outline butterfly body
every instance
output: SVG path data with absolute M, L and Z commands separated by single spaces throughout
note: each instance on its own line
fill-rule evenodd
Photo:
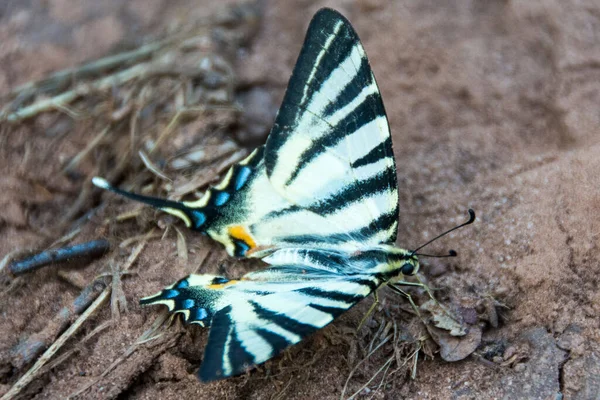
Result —
M 399 217 L 396 171 L 389 126 L 379 91 L 362 45 L 349 22 L 335 10 L 321 9 L 313 18 L 281 106 L 266 143 L 228 171 L 220 183 L 209 189 L 200 200 L 179 202 L 129 193 L 116 188 L 99 178 L 93 178 L 96 185 L 153 206 L 181 218 L 188 227 L 206 234 L 222 244 L 231 256 L 263 259 L 267 267 L 235 279 L 212 275 L 190 275 L 155 295 L 142 299 L 141 304 L 165 304 L 171 312 L 182 314 L 185 322 L 211 328 L 199 376 L 205 382 L 242 373 L 251 366 L 262 363 L 330 322 L 386 283 L 397 282 L 417 272 L 419 265 L 415 253 L 394 246 Z

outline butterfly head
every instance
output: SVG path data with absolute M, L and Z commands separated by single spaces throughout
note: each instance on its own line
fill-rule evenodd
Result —
M 436 240 L 455 230 L 472 223 L 475 221 L 475 212 L 471 209 L 469 209 L 469 219 L 465 222 L 446 231 L 425 243 L 414 250 L 410 251 L 396 248 L 390 251 L 390 262 L 393 271 L 398 271 L 398 274 L 391 279 L 391 281 L 396 282 L 401 281 L 404 276 L 411 276 L 416 274 L 419 269 L 419 264 L 417 256 L 442 258 L 447 257 L 456 257 L 457 253 L 453 250 L 449 250 L 448 254 L 442 255 L 433 255 L 421 253 L 418 253 L 419 250 Z
M 393 247 L 395 248 L 390 249 L 388 255 L 388 259 L 390 270 L 396 273 L 391 279 L 393 281 L 403 280 L 403 277 L 415 275 L 418 271 L 420 266 L 417 255 L 411 253 L 410 251 Z
M 413 255 L 409 260 L 405 260 L 400 269 L 400 272 L 405 276 L 410 276 L 415 275 L 418 271 L 419 267 L 419 263 L 416 256 Z

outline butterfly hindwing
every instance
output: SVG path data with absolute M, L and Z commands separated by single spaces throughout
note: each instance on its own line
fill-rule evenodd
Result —
M 365 297 L 371 292 L 371 287 L 357 280 L 344 280 L 339 278 L 279 283 L 263 283 L 263 289 L 274 293 L 244 299 L 236 298 L 226 307 L 217 312 L 213 318 L 204 360 L 199 373 L 204 382 L 239 374 L 253 366 L 264 362 L 276 355 L 286 348 L 299 342 L 308 335 L 325 326 Z
M 359 276 L 342 276 L 334 274 L 328 269 L 321 270 L 321 274 L 306 274 L 312 266 L 280 265 L 248 274 L 239 280 L 231 280 L 211 275 L 190 275 L 156 295 L 142 299 L 142 304 L 163 304 L 168 306 L 171 312 L 182 314 L 186 323 L 197 323 L 203 326 L 210 326 L 210 332 L 200 376 L 204 382 L 238 374 L 250 367 L 264 362 L 305 337 L 328 324 L 369 294 L 378 285 L 371 277 Z

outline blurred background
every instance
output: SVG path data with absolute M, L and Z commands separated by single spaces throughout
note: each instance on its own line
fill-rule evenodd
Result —
M 3 276 L 0 298 L 0 393 L 10 398 L 293 398 L 478 398 L 593 399 L 600 391 L 600 302 L 599 279 L 600 139 L 600 2 L 592 0 L 479 0 L 433 1 L 415 0 L 263 1 L 257 2 L 168 0 L 5 0 L 0 3 L 0 253 Z M 236 276 L 261 265 L 230 260 L 219 247 L 168 217 L 92 188 L 91 177 L 99 175 L 126 189 L 178 199 L 197 197 L 224 171 L 266 140 L 312 15 L 323 6 L 337 9 L 352 22 L 364 45 L 381 90 L 393 134 L 400 193 L 399 247 L 412 248 L 462 220 L 468 207 L 478 211 L 477 223 L 444 239 L 432 252 L 459 251 L 457 260 L 423 260 L 423 274 L 440 299 L 480 336 L 469 338 L 462 362 L 450 362 L 439 354 L 440 340 L 433 342 L 398 297 L 387 296 L 362 330 L 355 328 L 372 301 L 364 302 L 327 328 L 250 375 L 204 386 L 194 377 L 207 336 L 200 328 L 158 327 L 159 309 L 140 309 L 137 300 L 195 271 Z M 109 254 L 76 264 L 46 268 L 17 276 L 10 268 L 12 261 L 46 250 L 100 239 L 109 241 Z M 36 370 L 37 360 L 63 336 L 65 342 Z

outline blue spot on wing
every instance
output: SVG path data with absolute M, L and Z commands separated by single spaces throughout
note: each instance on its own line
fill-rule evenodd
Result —
M 234 255 L 237 257 L 241 257 L 245 256 L 247 252 L 250 248 L 250 246 L 243 241 L 241 240 L 233 240 L 235 247 Z
M 206 222 L 206 215 L 202 212 L 196 210 L 192 210 L 191 213 L 194 219 L 194 226 L 197 230 L 198 229 Z
M 201 320 L 205 319 L 208 315 L 207 311 L 203 308 L 197 308 L 191 311 L 194 312 L 190 315 L 191 319 L 196 320 Z
M 172 289 L 166 289 L 168 290 L 164 290 L 162 294 L 162 297 L 166 299 L 171 299 L 176 297 L 179 295 L 179 291 Z
M 195 303 L 193 299 L 187 299 L 182 302 L 182 308 L 185 309 L 189 309 L 195 306 Z
M 189 283 L 187 279 L 188 278 L 185 278 L 183 279 L 177 283 L 176 284 L 174 287 L 176 289 L 183 289 L 189 287 Z
M 235 191 L 240 190 L 247 181 L 252 171 L 251 168 L 243 166 L 239 171 L 235 178 Z
M 230 194 L 226 192 L 219 192 L 214 198 L 214 205 L 217 206 L 221 206 L 225 204 L 229 199 L 230 198 Z

